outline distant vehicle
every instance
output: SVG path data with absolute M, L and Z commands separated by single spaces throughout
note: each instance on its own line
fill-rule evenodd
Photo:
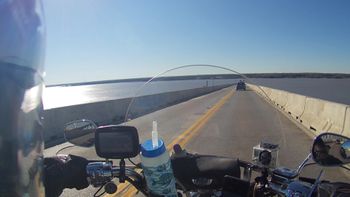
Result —
M 236 90 L 240 90 L 245 91 L 246 89 L 246 85 L 244 81 L 240 81 L 237 83 Z

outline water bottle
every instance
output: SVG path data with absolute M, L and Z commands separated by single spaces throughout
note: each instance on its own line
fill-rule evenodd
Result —
M 146 140 L 141 146 L 141 155 L 140 153 L 142 167 L 143 169 L 147 185 L 151 193 L 157 195 L 168 197 L 177 197 L 177 193 L 175 183 L 176 183 L 171 166 L 169 155 L 164 144 L 163 140 L 159 139 L 158 140 L 157 124 L 154 120 L 153 122 L 152 139 Z

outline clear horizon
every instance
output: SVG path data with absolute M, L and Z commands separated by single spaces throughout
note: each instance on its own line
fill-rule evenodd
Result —
M 46 15 L 47 31 L 46 84 L 53 84 L 149 77 L 176 66 L 203 63 L 229 67 L 243 73 L 292 73 L 309 72 L 332 73 L 350 73 L 350 1 L 344 1 L 255 1 L 249 3 L 245 1 L 149 1 L 112 1 L 78 0 L 74 1 L 64 0 L 43 0 Z
M 155 76 L 146 76 L 144 77 L 125 78 L 111 79 L 96 80 L 90 81 L 86 81 L 68 82 L 64 83 L 48 84 L 46 82 L 46 86 L 58 86 L 68 84 L 77 84 L 92 83 L 92 84 L 96 82 L 97 83 L 105 81 L 117 81 L 130 80 L 149 79 Z M 255 74 L 336 74 L 334 75 L 339 74 L 349 75 L 349 77 L 345 77 L 350 79 L 350 73 L 320 73 L 302 72 L 297 72 L 295 73 L 240 73 L 244 75 Z M 344 78 L 326 77 L 322 79 L 344 79 Z M 293 79 L 294 78 L 282 77 L 275 77 L 281 79 L 285 78 L 289 79 Z M 313 78 L 317 79 L 321 79 L 323 77 L 313 77 Z M 265 77 L 268 79 L 274 79 L 271 77 Z M 312 77 L 310 77 L 308 78 L 312 79 Z M 301 78 L 305 78 L 303 77 L 298 77 Z M 257 78 L 253 78 L 251 79 L 255 79 Z M 234 74 L 236 73 L 231 73 Z M 214 73 L 213 75 L 215 75 Z M 296 78 L 298 78 L 297 76 Z

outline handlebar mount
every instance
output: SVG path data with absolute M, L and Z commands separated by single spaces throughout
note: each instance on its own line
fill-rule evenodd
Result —
M 89 183 L 95 187 L 99 187 L 105 185 L 106 183 L 111 181 L 114 177 L 118 175 L 118 169 L 117 169 L 114 167 L 112 162 L 106 161 L 108 162 L 93 162 L 88 164 L 86 168 L 86 170 L 88 178 Z

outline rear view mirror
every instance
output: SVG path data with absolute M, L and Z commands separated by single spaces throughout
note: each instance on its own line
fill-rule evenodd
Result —
M 85 147 L 90 147 L 94 145 L 94 141 L 95 133 L 97 127 L 93 121 L 88 120 L 82 119 L 84 120 L 79 120 L 67 123 L 64 128 L 64 135 L 66 140 L 71 143 L 78 146 Z
M 350 139 L 344 136 L 332 133 L 324 133 L 320 135 L 315 138 L 312 149 L 312 154 L 314 161 L 320 165 L 325 166 L 339 166 L 350 163 Z
M 341 149 L 341 153 L 343 157 L 343 158 L 348 159 L 350 160 L 350 140 L 348 140 L 342 144 Z
M 127 126 L 117 126 L 111 125 L 109 126 L 99 127 L 95 134 L 95 144 L 96 152 L 99 157 L 111 159 L 119 159 L 130 158 L 134 157 L 138 155 L 140 151 L 139 139 L 137 130 L 135 127 Z

